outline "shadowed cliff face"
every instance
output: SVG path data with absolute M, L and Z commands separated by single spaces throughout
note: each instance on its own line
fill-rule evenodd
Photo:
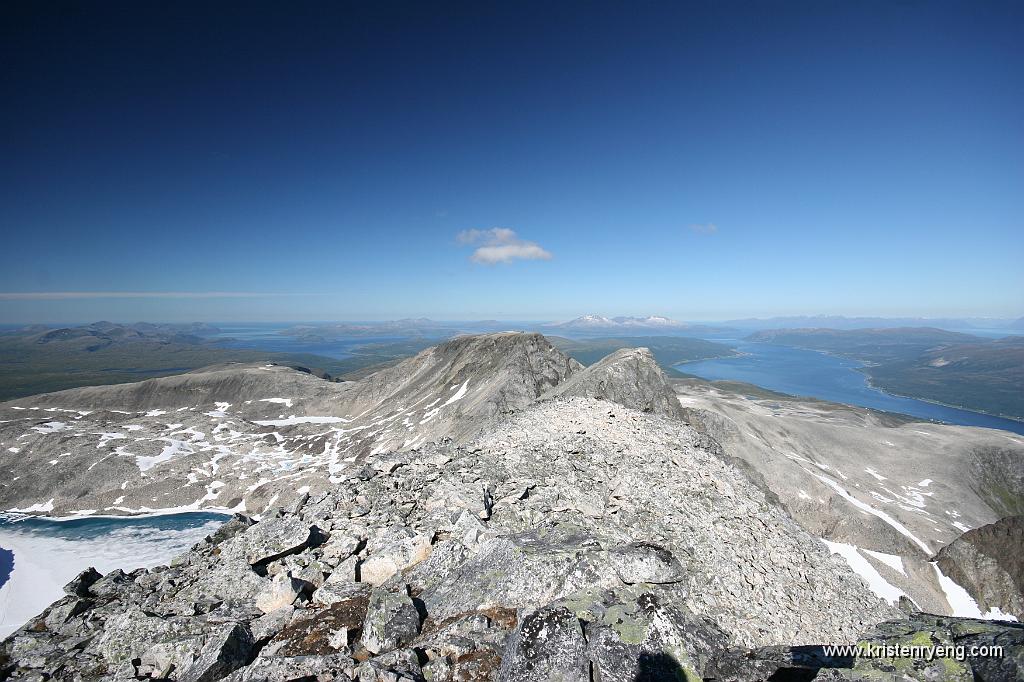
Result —
M 983 612 L 995 608 L 1024 621 L 1024 517 L 1015 515 L 967 532 L 939 551 L 936 561 L 941 570 L 967 590 L 978 603 Z

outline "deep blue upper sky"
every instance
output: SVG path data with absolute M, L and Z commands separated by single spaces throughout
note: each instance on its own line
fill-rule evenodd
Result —
M 785 314 L 956 315 L 1021 316 L 1024 302 L 1024 2 L 933 2 L 465 3 L 373 3 L 316 5 L 228 3 L 5 3 L 0 11 L 0 102 L 0 321 L 366 319 L 400 317 L 546 319 L 582 314 L 664 314 L 688 320 Z M 144 293 L 148 296 L 97 296 L 89 292 Z

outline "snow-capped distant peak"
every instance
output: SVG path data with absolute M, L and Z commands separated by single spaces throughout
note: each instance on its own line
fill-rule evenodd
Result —
M 608 318 L 600 315 L 588 314 L 569 321 L 551 325 L 557 327 L 574 328 L 587 327 L 630 328 L 650 328 L 687 327 L 685 323 L 679 322 L 663 316 L 631 317 L 623 316 L 612 318 Z

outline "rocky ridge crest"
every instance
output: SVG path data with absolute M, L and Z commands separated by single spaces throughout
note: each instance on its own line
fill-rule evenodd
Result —
M 854 640 L 873 624 L 899 614 L 877 599 L 842 563 L 777 509 L 740 473 L 715 456 L 716 443 L 678 422 L 589 398 L 566 398 L 529 407 L 465 446 L 446 443 L 369 456 L 332 491 L 303 497 L 257 521 L 241 515 L 169 566 L 129 573 L 85 574 L 67 588 L 68 595 L 3 643 L 14 673 L 86 679 L 287 680 L 311 675 L 340 680 L 505 680 L 588 679 L 593 669 L 604 679 L 632 680 L 645 667 L 699 677 L 738 648 Z

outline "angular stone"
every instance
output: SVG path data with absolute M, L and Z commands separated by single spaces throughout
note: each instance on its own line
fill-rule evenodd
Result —
M 424 559 L 431 553 L 431 538 L 424 534 L 415 534 L 403 528 L 384 545 L 374 550 L 373 554 L 359 564 L 360 581 L 376 585 L 382 584 L 398 572 L 416 564 Z
M 368 583 L 363 583 L 347 582 L 340 580 L 333 581 L 329 580 L 313 593 L 313 602 L 317 604 L 328 605 L 348 599 L 355 595 L 368 592 L 370 588 Z
M 525 617 L 512 636 L 501 665 L 497 678 L 501 682 L 547 682 L 552 679 L 567 682 L 586 682 L 590 680 L 587 647 L 580 621 L 576 615 L 565 607 L 545 607 Z
M 89 588 L 103 576 L 94 567 L 90 567 L 80 573 L 63 587 L 65 594 L 74 595 L 80 597 L 85 597 L 89 596 Z
M 83 613 L 91 606 L 91 602 L 74 596 L 68 596 L 56 602 L 51 606 L 46 614 L 44 621 L 48 629 L 55 630 L 66 623 L 73 618 Z
M 309 585 L 303 581 L 293 577 L 288 571 L 275 576 L 268 588 L 256 596 L 256 606 L 264 613 L 269 613 L 279 608 L 292 605 L 300 596 L 308 591 Z
M 253 640 L 257 643 L 265 642 L 276 635 L 287 626 L 295 611 L 294 606 L 285 606 L 274 610 L 252 621 L 249 625 Z
M 178 674 L 178 682 L 212 682 L 226 676 L 249 662 L 254 644 L 253 635 L 247 627 L 239 623 L 223 625 L 212 633 L 193 663 Z
M 410 643 L 420 631 L 420 616 L 411 598 L 404 592 L 393 592 L 375 587 L 371 593 L 361 639 L 362 645 L 372 653 L 377 654 L 395 649 Z
M 166 679 L 174 671 L 189 667 L 194 660 L 203 643 L 203 638 L 199 634 L 187 637 L 160 642 L 147 649 L 139 658 L 137 675 L 161 679 Z
M 360 545 L 360 540 L 356 537 L 337 532 L 331 534 L 327 540 L 320 548 L 325 562 L 333 566 L 335 566 L 354 554 Z
M 255 524 L 243 533 L 235 537 L 233 541 L 240 544 L 246 560 L 252 565 L 264 563 L 299 551 L 306 547 L 312 538 L 312 526 L 296 516 L 265 519 Z
M 619 578 L 626 584 L 647 583 L 672 583 L 681 581 L 686 577 L 683 567 L 667 549 L 655 544 L 643 542 L 635 542 L 609 550 L 609 560 Z

